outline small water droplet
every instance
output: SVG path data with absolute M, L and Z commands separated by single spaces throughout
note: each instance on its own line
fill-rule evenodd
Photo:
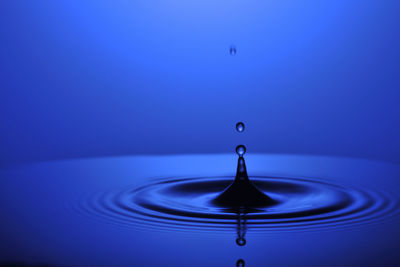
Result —
M 238 145 L 236 148 L 236 153 L 240 156 L 238 157 L 242 157 L 246 152 L 246 147 L 243 145 Z
M 245 265 L 245 261 L 243 259 L 239 259 L 236 263 L 236 267 L 244 267 Z
M 245 126 L 243 122 L 238 122 L 236 125 L 236 130 L 239 132 L 243 132 L 245 128 Z
M 233 46 L 230 46 L 229 52 L 231 56 L 232 54 L 232 56 L 236 55 L 237 51 L 236 46 L 232 45 Z
M 237 245 L 242 246 L 243 246 L 247 243 L 246 242 L 245 238 L 241 237 L 238 237 L 236 240 Z

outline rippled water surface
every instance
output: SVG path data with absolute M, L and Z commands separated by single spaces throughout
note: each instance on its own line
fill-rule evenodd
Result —
M 232 182 L 232 177 L 204 177 L 198 178 L 164 179 L 136 188 L 128 188 L 118 191 L 113 191 L 94 194 L 80 200 L 77 209 L 84 213 L 121 225 L 131 227 L 157 227 L 167 229 L 222 231 L 231 231 L 232 225 L 236 225 L 238 217 L 246 219 L 246 225 L 253 231 L 274 231 L 310 229 L 324 227 L 336 227 L 350 225 L 357 227 L 367 223 L 378 223 L 398 210 L 399 206 L 394 196 L 387 193 L 371 190 L 358 190 L 324 182 L 314 179 L 305 179 L 270 177 L 252 177 L 251 179 L 258 188 L 278 202 L 274 206 L 241 212 L 218 207 L 212 204 L 212 200 Z
M 400 167 L 394 164 L 367 160 L 323 157 L 271 155 L 249 155 L 246 159 L 249 178 L 259 190 L 274 200 L 273 204 L 263 207 L 240 209 L 232 209 L 215 205 L 214 199 L 231 184 L 235 176 L 236 158 L 232 155 L 184 155 L 180 156 L 136 157 L 122 157 L 42 162 L 17 165 L 1 169 L 0 208 L 2 213 L 1 234 L 1 261 L 6 262 L 41 263 L 68 266 L 234 266 L 238 263 L 247 266 L 288 265 L 338 265 L 400 263 L 396 250 L 399 246 L 399 181 Z

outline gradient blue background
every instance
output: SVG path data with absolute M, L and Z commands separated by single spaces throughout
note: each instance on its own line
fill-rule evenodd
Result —
M 0 66 L 1 80 L 0 103 L 0 163 L 5 164 L 17 161 L 134 154 L 231 153 L 238 142 L 245 143 L 250 152 L 352 156 L 400 162 L 399 88 L 400 46 L 400 2 L 388 0 L 290 1 L 230 0 L 88 1 L 31 1 L 8 0 L 0 2 Z M 234 125 L 239 119 L 246 123 L 247 131 L 240 135 L 234 132 Z M 229 56 L 230 44 L 237 46 L 237 56 Z
M 0 5 L 0 127 L 0 262 L 50 263 L 72 266 L 112 266 L 119 262 L 127 266 L 166 265 L 233 266 L 240 256 L 251 266 L 303 264 L 319 266 L 396 264 L 399 260 L 399 223 L 394 220 L 367 230 L 355 229 L 318 233 L 300 232 L 271 235 L 259 235 L 249 231 L 247 247 L 239 248 L 234 243 L 235 234 L 213 236 L 195 232 L 179 233 L 170 231 L 164 233 L 129 231 L 89 221 L 65 210 L 65 202 L 77 203 L 76 194 L 147 183 L 149 177 L 213 175 L 234 175 L 236 159 L 232 151 L 240 142 L 247 146 L 246 158 L 250 175 L 263 174 L 331 178 L 354 185 L 399 190 L 400 137 L 400 26 L 400 1 L 396 0 L 278 0 L 109 0 L 1 0 Z M 252 153 L 290 154 L 289 159 L 271 156 L 278 161 L 258 160 Z M 350 160 L 325 158 L 320 156 L 351 157 L 388 161 Z M 234 131 L 236 121 L 245 121 L 246 131 L 240 134 Z M 20 165 L 12 163 L 61 159 L 48 163 Z M 236 56 L 228 55 L 231 44 L 237 47 Z M 309 161 L 292 155 L 304 154 L 312 157 Z M 117 156 L 137 155 L 131 158 Z M 113 158 L 92 159 L 105 156 Z

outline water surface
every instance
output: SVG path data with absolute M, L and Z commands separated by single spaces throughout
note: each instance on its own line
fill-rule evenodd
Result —
M 233 266 L 244 263 L 248 266 L 304 265 L 344 266 L 399 263 L 400 258 L 397 254 L 400 221 L 399 212 L 400 166 L 385 162 L 356 159 L 305 156 L 246 154 L 247 169 L 250 179 L 258 189 L 277 201 L 273 206 L 250 210 L 232 210 L 213 204 L 213 199 L 233 181 L 238 158 L 232 155 L 193 155 L 96 158 L 53 161 L 22 164 L 4 168 L 0 171 L 0 211 L 2 215 L 0 231 L 0 262 L 42 263 L 65 266 Z

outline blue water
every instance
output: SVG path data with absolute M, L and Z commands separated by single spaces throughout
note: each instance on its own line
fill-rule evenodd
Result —
M 397 251 L 400 219 L 399 213 L 400 165 L 376 161 L 347 158 L 254 154 L 249 154 L 246 159 L 249 176 L 261 191 L 268 192 L 271 197 L 280 198 L 281 204 L 266 210 L 239 216 L 219 209 L 206 200 L 234 179 L 236 159 L 234 155 L 205 155 L 115 157 L 49 161 L 16 165 L 1 169 L 0 210 L 2 217 L 0 232 L 1 262 L 42 263 L 65 266 L 234 266 L 239 259 L 244 259 L 246 266 L 308 265 L 341 266 L 394 264 L 400 261 Z M 245 246 L 237 246 L 236 239 L 241 236 L 246 240 Z M 318 207 L 332 207 L 328 210 L 318 211 Z M 306 210 L 304 214 L 297 214 L 297 210 Z M 336 205 L 339 200 L 344 201 L 344 205 Z
M 377 266 L 400 265 L 399 245 L 400 109 L 400 30 L 400 1 L 364 0 L 309 1 L 213 0 L 112 1 L 96 0 L 34 1 L 2 0 L 0 7 L 0 265 L 19 264 L 23 265 L 44 264 L 59 266 L 236 266 Z M 230 195 L 218 198 L 234 180 L 238 161 L 233 149 L 240 144 L 245 144 L 248 177 L 265 201 L 254 209 L 232 209 Z M 246 122 L 246 129 L 239 124 L 235 132 L 232 127 L 239 121 Z

